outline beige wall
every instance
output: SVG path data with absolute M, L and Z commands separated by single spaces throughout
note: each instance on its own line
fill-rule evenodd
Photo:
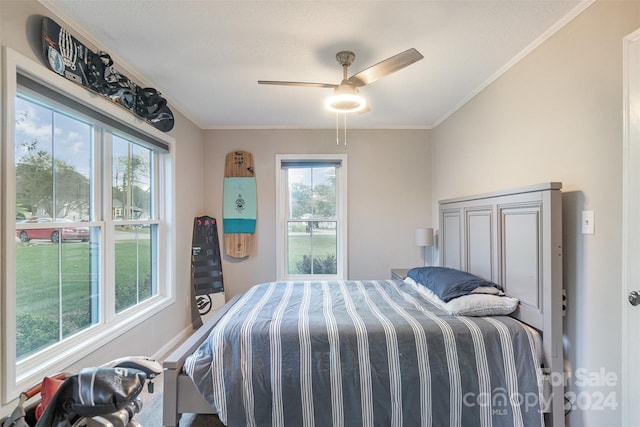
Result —
M 203 132 L 178 112 L 174 110 L 176 121 L 175 127 L 169 134 L 175 138 L 174 152 L 177 172 L 174 181 L 176 210 L 174 223 L 169 225 L 176 230 L 177 240 L 175 247 L 177 291 L 175 303 L 112 342 L 106 343 L 100 350 L 68 368 L 71 373 L 82 367 L 93 366 L 124 355 L 144 355 L 159 356 L 166 350 L 166 346 L 189 330 L 191 321 L 189 308 L 190 296 L 190 254 L 193 217 L 201 211 L 202 201 L 202 152 Z M 0 45 L 6 46 L 35 61 L 41 63 L 41 53 L 40 27 L 42 14 L 56 18 L 36 1 L 12 1 L 0 0 Z M 4 415 L 7 411 L 13 409 L 14 405 L 0 406 L 0 414 Z M 122 68 L 123 73 L 128 74 L 126 69 Z
M 622 38 L 640 26 L 640 1 L 603 1 L 593 5 L 434 130 L 434 200 L 548 181 L 563 181 L 564 285 L 568 292 L 569 308 L 565 321 L 566 351 L 573 374 L 579 367 L 596 373 L 601 367 L 620 376 L 621 360 L 620 312 L 625 299 L 621 289 L 622 140 Z M 619 426 L 621 416 L 615 411 L 584 411 L 574 410 L 569 417 L 572 426 Z M 579 220 L 582 210 L 595 210 L 595 235 L 580 235 Z M 592 392 L 615 392 L 620 405 L 620 388 L 572 387 L 575 391 L 588 393 L 587 397 L 593 397 Z
M 275 154 L 346 153 L 348 157 L 348 250 L 349 260 L 348 271 L 350 279 L 390 278 L 390 268 L 395 267 L 409 267 L 422 264 L 422 253 L 414 243 L 414 228 L 431 226 L 431 157 L 430 130 L 347 130 L 347 146 L 336 144 L 335 130 L 212 130 L 205 132 L 204 160 L 205 169 L 204 207 L 207 214 L 222 219 L 222 187 L 224 172 L 224 160 L 227 153 L 234 150 L 245 150 L 253 153 L 256 170 L 258 193 L 258 216 L 255 240 L 257 244 L 250 257 L 240 260 L 224 256 L 223 271 L 227 298 L 244 291 L 254 283 L 276 280 L 275 225 Z M 219 233 L 223 231 L 220 224 Z

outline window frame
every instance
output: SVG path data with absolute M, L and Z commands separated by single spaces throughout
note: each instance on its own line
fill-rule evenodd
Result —
M 275 158 L 276 198 L 276 264 L 277 280 L 346 280 L 348 276 L 348 263 L 347 238 L 348 234 L 347 197 L 347 154 L 277 154 Z M 336 169 L 336 220 L 337 224 L 336 245 L 337 274 L 333 275 L 316 274 L 300 275 L 293 275 L 288 273 L 287 259 L 288 247 L 287 240 L 288 220 L 288 209 L 287 205 L 288 197 L 288 188 L 286 176 L 286 169 L 282 167 L 283 163 L 290 162 L 311 162 L 316 163 L 324 161 L 333 163 L 340 162 L 340 167 Z
M 0 363 L 2 382 L 2 401 L 4 405 L 17 397 L 19 393 L 46 375 L 61 371 L 97 350 L 105 344 L 128 331 L 175 302 L 175 258 L 173 249 L 175 241 L 175 227 L 171 226 L 175 213 L 175 188 L 172 177 L 175 176 L 174 145 L 174 138 L 154 128 L 113 103 L 52 72 L 41 65 L 7 47 L 2 47 L 2 148 L 0 152 L 0 175 L 2 179 L 2 197 L 0 201 L 0 268 L 2 272 L 0 278 L 1 299 L 0 304 L 0 340 L 2 347 L 0 354 Z M 96 110 L 110 119 L 147 137 L 161 142 L 170 148 L 167 154 L 153 156 L 158 177 L 155 221 L 158 225 L 158 294 L 130 308 L 115 314 L 114 285 L 102 286 L 110 291 L 101 290 L 101 321 L 32 356 L 28 357 L 16 364 L 15 319 L 15 242 L 7 237 L 15 236 L 15 159 L 14 155 L 15 129 L 15 99 L 18 92 L 18 78 L 19 74 L 47 87 L 87 108 Z M 100 195 L 109 194 L 94 201 L 97 216 L 82 225 L 101 227 L 102 251 L 107 251 L 114 246 L 107 238 L 106 227 L 122 224 L 109 216 L 111 185 L 105 174 L 106 163 L 110 164 L 110 142 L 104 144 L 102 153 L 94 153 L 95 173 L 100 175 L 101 182 Z M 100 262 L 103 285 L 114 279 L 107 271 L 114 266 L 110 254 L 104 253 Z M 110 129 L 114 134 L 123 135 L 118 129 Z M 131 139 L 138 141 L 134 134 Z

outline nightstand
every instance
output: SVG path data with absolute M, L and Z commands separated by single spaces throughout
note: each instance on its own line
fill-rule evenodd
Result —
M 391 276 L 392 280 L 404 280 L 407 276 L 407 272 L 411 269 L 407 268 L 393 268 L 395 269 L 391 269 Z

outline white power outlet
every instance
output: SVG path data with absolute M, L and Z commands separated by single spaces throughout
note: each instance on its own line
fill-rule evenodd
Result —
M 582 211 L 581 220 L 581 230 L 582 234 L 595 234 L 595 226 L 594 211 Z

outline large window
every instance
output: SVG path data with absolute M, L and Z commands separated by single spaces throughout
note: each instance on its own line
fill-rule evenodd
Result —
M 5 133 L 3 202 L 4 236 L 11 236 L 3 244 L 4 265 L 3 284 L 7 298 L 2 300 L 3 346 L 2 345 L 4 401 L 15 396 L 16 392 L 44 375 L 62 369 L 125 331 L 156 310 L 167 305 L 171 297 L 170 262 L 161 262 L 168 257 L 167 240 L 163 225 L 168 217 L 170 158 L 167 140 L 155 140 L 143 129 L 116 121 L 120 108 L 111 117 L 111 103 L 105 100 L 105 110 L 93 110 L 77 100 L 87 93 L 81 88 L 77 94 L 50 90 L 51 84 L 18 75 L 12 87 L 10 79 L 6 96 L 11 97 L 11 111 L 4 113 L 12 131 Z
M 278 207 L 278 279 L 346 278 L 346 156 L 340 155 L 306 156 L 279 155 L 276 159 L 276 166 L 281 172 L 277 175 Z

